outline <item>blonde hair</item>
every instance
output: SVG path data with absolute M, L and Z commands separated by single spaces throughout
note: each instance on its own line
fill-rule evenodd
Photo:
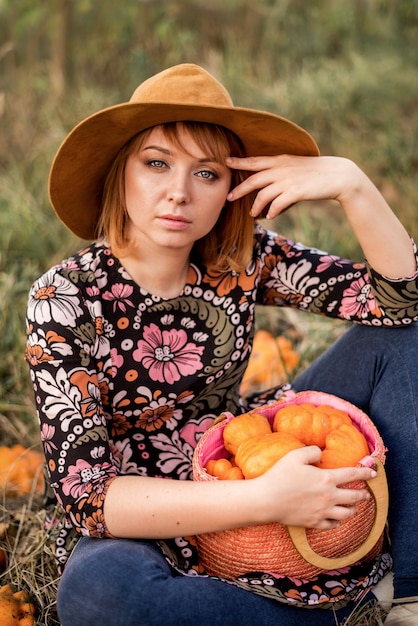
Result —
M 242 271 L 251 260 L 253 245 L 253 230 L 254 220 L 249 214 L 254 195 L 248 195 L 234 202 L 226 202 L 214 227 L 206 236 L 195 242 L 192 254 L 193 258 L 198 258 L 207 266 L 215 267 L 220 272 Z M 120 257 L 129 254 L 132 245 L 127 236 L 127 223 L 128 219 L 125 200 L 125 166 L 129 155 L 139 151 L 154 127 L 142 132 L 132 138 L 118 153 L 108 173 L 104 187 L 101 211 L 97 228 L 97 235 L 107 239 L 114 254 Z M 207 123 L 191 122 L 175 122 L 159 126 L 167 139 L 174 145 L 183 149 L 179 136 L 180 128 L 186 131 L 201 149 L 210 153 L 210 157 L 223 164 L 227 155 L 236 156 L 245 156 L 244 150 L 239 139 L 235 134 L 221 126 Z M 231 190 L 247 177 L 246 173 L 232 169 Z

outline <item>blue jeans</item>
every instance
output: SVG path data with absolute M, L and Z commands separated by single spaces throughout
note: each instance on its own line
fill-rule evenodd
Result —
M 269 626 L 336 626 L 334 612 L 329 610 L 296 608 L 264 598 L 216 579 L 178 575 L 170 567 L 156 546 L 151 542 L 120 539 L 98 539 L 85 537 L 80 539 L 66 566 L 59 586 L 57 599 L 58 613 L 62 626 Z M 353 606 L 336 611 L 339 624 L 352 610 Z
M 130 540 L 82 538 L 79 542 L 66 567 L 59 585 L 57 603 L 59 617 L 63 626 L 195 626 L 251 626 L 255 625 L 300 626 L 336 626 L 354 609 L 352 605 L 336 611 L 294 608 L 256 595 L 218 580 L 200 577 L 185 577 L 175 573 L 152 542 Z M 388 448 L 386 467 L 391 497 L 389 520 L 394 560 L 395 597 L 418 595 L 418 518 L 417 514 L 418 474 L 417 392 L 418 388 L 418 325 L 396 330 L 354 326 L 293 383 L 297 390 L 314 389 L 336 394 L 352 402 L 367 412 L 375 422 Z

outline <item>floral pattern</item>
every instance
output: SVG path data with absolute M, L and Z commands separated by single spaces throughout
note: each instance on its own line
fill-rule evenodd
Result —
M 166 382 L 172 384 L 178 381 L 184 376 L 192 375 L 203 367 L 200 358 L 205 348 L 188 342 L 187 334 L 183 329 L 178 330 L 174 329 L 161 331 L 157 325 L 153 323 L 144 328 L 144 339 L 137 341 L 137 348 L 133 353 L 133 357 L 136 361 L 141 362 L 148 371 L 149 377 L 153 380 L 162 383 Z
M 285 306 L 367 325 L 400 326 L 418 320 L 417 275 L 394 281 L 380 276 L 364 263 L 354 263 L 296 243 L 255 225 L 253 257 L 245 271 L 226 274 L 192 263 L 184 289 L 177 298 L 163 299 L 146 292 L 134 282 L 104 241 L 96 242 L 43 274 L 31 288 L 27 311 L 27 341 L 26 358 L 30 368 L 40 420 L 52 503 L 61 507 L 64 519 L 51 527 L 60 569 L 64 568 L 75 534 L 108 537 L 102 506 L 111 481 L 120 474 L 148 475 L 181 480 L 191 479 L 192 457 L 196 442 L 220 412 L 243 413 L 250 405 L 240 394 L 240 385 L 251 351 L 256 305 Z M 328 578 L 309 583 L 271 574 L 252 573 L 232 582 L 279 600 L 311 604 L 338 601 L 368 586 L 391 565 L 385 556 L 352 571 L 331 573 Z M 203 575 L 193 538 L 182 538 L 160 544 L 171 565 L 187 575 Z M 278 398 L 287 385 L 252 399 L 252 406 Z

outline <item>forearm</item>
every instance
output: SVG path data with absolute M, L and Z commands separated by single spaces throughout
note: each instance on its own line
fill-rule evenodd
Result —
M 172 480 L 133 476 L 121 476 L 114 480 L 108 490 L 104 507 L 104 515 L 107 528 L 112 535 L 119 537 L 151 538 L 156 539 L 190 535 L 239 527 L 259 521 L 252 495 L 253 485 L 244 481 L 216 481 L 200 482 Z
M 389 278 L 403 278 L 411 275 L 417 270 L 416 261 L 409 235 L 378 190 L 370 180 L 355 164 L 348 161 L 343 162 L 349 176 L 350 184 L 345 187 L 338 199 L 344 209 L 348 219 L 370 265 L 380 274 Z
M 267 218 L 273 219 L 298 202 L 313 200 L 337 200 L 343 207 L 347 217 L 369 263 L 378 273 L 389 278 L 405 278 L 411 276 L 416 270 L 416 263 L 409 236 L 378 190 L 362 170 L 349 159 L 337 157 L 304 157 L 288 155 L 281 155 L 274 157 L 228 158 L 227 163 L 229 167 L 246 170 L 252 174 L 228 194 L 228 201 L 235 201 L 248 193 L 257 192 L 251 212 L 254 217 L 260 216 L 268 205 Z
M 375 473 L 367 467 L 340 468 L 335 470 L 323 470 L 313 466 L 320 459 L 320 450 L 315 445 L 293 451 L 286 455 L 265 474 L 250 480 L 217 480 L 204 482 L 182 481 L 126 475 L 116 478 L 109 486 L 104 503 L 104 517 L 108 531 L 116 537 L 147 538 L 171 538 L 230 529 L 253 524 L 275 522 L 321 529 L 328 529 L 335 526 L 335 520 L 347 519 L 356 513 L 355 504 L 369 495 L 367 491 L 339 487 L 357 480 L 369 480 Z

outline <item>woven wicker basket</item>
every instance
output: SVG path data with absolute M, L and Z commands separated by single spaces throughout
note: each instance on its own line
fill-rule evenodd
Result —
M 272 424 L 277 409 L 290 404 L 312 403 L 317 405 L 326 404 L 346 411 L 356 426 L 365 436 L 369 444 L 370 456 L 363 459 L 362 464 L 377 466 L 378 476 L 367 484 L 374 497 L 357 504 L 357 514 L 337 528 L 325 531 L 284 526 L 278 523 L 263 524 L 196 536 L 201 563 L 209 574 L 227 578 L 232 578 L 251 572 L 270 572 L 309 580 L 321 572 L 341 568 L 361 560 L 371 559 L 381 551 L 388 506 L 387 484 L 383 465 L 385 458 L 385 448 L 378 431 L 365 413 L 346 401 L 328 394 L 308 391 L 295 394 L 291 392 L 278 402 L 259 408 L 252 412 L 264 414 Z M 223 445 L 223 429 L 233 415 L 226 412 L 201 438 L 195 450 L 193 461 L 193 479 L 197 481 L 218 480 L 208 474 L 204 468 L 208 460 L 229 456 Z M 364 482 L 350 483 L 349 488 L 364 488 Z

